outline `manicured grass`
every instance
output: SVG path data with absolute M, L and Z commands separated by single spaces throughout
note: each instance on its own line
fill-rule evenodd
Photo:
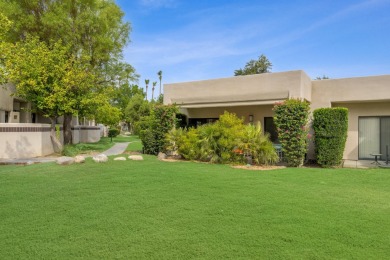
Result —
M 119 135 L 116 137 L 112 138 L 112 142 L 111 143 L 111 138 L 107 137 L 102 137 L 99 142 L 95 143 L 82 143 L 71 145 L 67 145 L 64 150 L 63 154 L 67 156 L 75 156 L 79 154 L 86 153 L 97 152 L 101 152 L 106 150 L 112 147 L 115 143 L 126 142 L 139 142 L 139 140 L 138 136 L 125 136 Z M 139 150 L 142 150 L 142 146 L 141 144 L 141 149 Z
M 285 169 L 269 171 L 249 171 L 231 168 L 226 165 L 215 165 L 187 162 L 161 162 L 151 156 L 146 156 L 144 161 L 110 161 L 105 164 L 93 163 L 91 159 L 81 165 L 60 166 L 53 164 L 45 164 L 26 166 L 0 166 L 0 252 L 2 259 L 72 259 L 76 258 L 101 259 L 187 259 L 192 258 L 213 259 L 388 259 L 390 252 L 390 171 L 386 169 L 360 170 L 348 169 Z

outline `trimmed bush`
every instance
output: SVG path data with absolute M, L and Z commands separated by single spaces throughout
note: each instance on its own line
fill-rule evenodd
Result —
M 111 142 L 112 142 L 112 138 L 117 136 L 119 135 L 120 131 L 119 129 L 113 128 L 111 129 L 109 129 L 108 133 L 108 137 L 109 137 L 111 138 Z
M 317 162 L 323 167 L 332 167 L 339 166 L 341 163 L 347 137 L 348 123 L 348 108 L 321 108 L 315 110 L 313 113 L 313 123 L 315 147 Z
M 144 153 L 149 154 L 153 154 L 157 155 L 159 152 L 163 151 L 166 144 L 165 136 L 176 124 L 177 120 L 175 116 L 179 109 L 174 105 L 156 105 L 152 108 L 150 116 L 143 117 L 140 122 L 139 127 L 141 128 L 139 136 L 142 142 L 144 149 Z
M 287 161 L 288 166 L 295 167 L 299 167 L 303 165 L 304 160 L 307 149 L 307 140 L 308 130 L 307 126 L 308 122 L 310 104 L 307 100 L 294 99 L 290 99 L 283 102 L 275 104 L 273 111 L 275 112 L 274 121 L 277 128 L 278 137 L 282 145 L 282 150 L 284 154 L 284 157 Z

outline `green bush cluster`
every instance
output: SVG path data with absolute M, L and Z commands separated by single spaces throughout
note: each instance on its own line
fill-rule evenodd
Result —
M 332 167 L 339 166 L 341 163 L 347 137 L 348 121 L 348 108 L 321 108 L 315 110 L 313 113 L 313 127 L 314 131 L 317 163 L 324 167 Z
M 145 154 L 157 154 L 162 151 L 164 151 L 165 143 L 165 136 L 176 124 L 176 114 L 178 110 L 177 106 L 173 105 L 154 105 L 149 116 L 143 117 L 139 123 L 140 131 L 139 136 L 142 142 Z
M 120 130 L 116 128 L 113 128 L 109 129 L 108 133 L 108 137 L 110 137 L 111 139 L 111 143 L 112 141 L 112 137 L 113 138 L 119 135 L 120 131 Z
M 307 151 L 307 142 L 308 130 L 307 126 L 308 122 L 310 104 L 307 100 L 291 99 L 275 104 L 274 109 L 273 108 L 275 114 L 274 119 L 278 134 L 278 137 L 282 145 L 282 150 L 285 158 L 289 166 L 294 167 L 299 167 L 303 165 L 305 155 Z
M 167 134 L 166 139 L 167 144 L 166 149 L 170 152 L 175 152 L 189 160 L 196 160 L 215 163 L 247 163 L 248 157 L 256 164 L 271 164 L 277 162 L 278 158 L 274 148 L 267 135 L 263 135 L 260 124 L 256 126 L 250 125 L 244 125 L 243 120 L 238 118 L 235 114 L 225 112 L 216 123 L 199 126 L 198 128 L 190 128 L 186 130 L 181 128 L 172 130 Z
M 113 129 L 109 129 L 108 133 L 108 137 L 112 137 L 110 138 L 118 136 L 120 132 L 120 130 L 116 128 L 111 128 Z

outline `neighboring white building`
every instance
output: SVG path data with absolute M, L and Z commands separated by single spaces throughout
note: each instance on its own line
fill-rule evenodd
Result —
M 38 114 L 31 112 L 31 106 L 29 102 L 12 95 L 15 91 L 15 87 L 11 84 L 6 86 L 0 86 L 0 158 L 24 158 L 44 156 L 54 153 L 54 151 L 50 137 L 50 120 Z M 86 120 L 81 120 L 81 126 L 77 117 L 75 117 L 72 124 L 73 143 L 88 143 L 99 142 L 101 135 L 101 127 L 95 126 L 94 121 Z M 60 130 L 60 139 L 62 139 L 62 130 Z M 61 117 L 57 123 L 62 123 Z
M 390 75 L 351 78 L 318 80 L 311 80 L 303 70 L 277 73 L 269 73 L 208 80 L 168 84 L 164 84 L 164 104 L 171 104 L 175 103 L 179 105 L 182 113 L 187 114 L 189 125 L 196 125 L 216 120 L 225 111 L 236 113 L 239 117 L 243 117 L 246 123 L 259 121 L 263 126 L 264 130 L 270 133 L 273 142 L 277 137 L 273 121 L 273 113 L 272 109 L 275 103 L 290 98 L 302 98 L 311 102 L 311 110 L 323 107 L 344 107 L 349 108 L 348 136 L 344 153 L 344 159 L 354 160 L 363 159 L 373 159 L 371 153 L 381 153 L 384 160 L 386 145 L 390 146 Z M 313 158 L 313 147 L 310 147 L 309 156 Z

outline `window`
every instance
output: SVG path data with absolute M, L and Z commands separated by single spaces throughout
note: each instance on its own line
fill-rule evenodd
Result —
M 378 153 L 382 154 L 380 160 L 386 160 L 386 145 L 390 151 L 390 117 L 359 117 L 359 159 L 372 159 L 371 154 Z
M 269 133 L 270 137 L 270 140 L 274 143 L 279 143 L 278 138 L 277 129 L 276 131 L 276 126 L 275 126 L 273 117 L 264 117 L 264 131 L 265 133 Z

